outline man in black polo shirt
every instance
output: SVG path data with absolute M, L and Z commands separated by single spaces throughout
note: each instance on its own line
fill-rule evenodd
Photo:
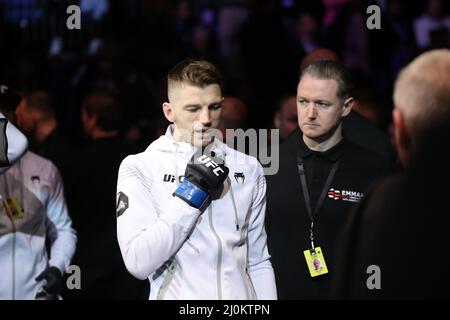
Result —
M 267 176 L 267 216 L 268 242 L 277 281 L 278 295 L 280 299 L 323 299 L 328 297 L 330 282 L 333 275 L 335 258 L 333 248 L 339 230 L 346 221 L 349 209 L 362 198 L 367 188 L 372 182 L 386 173 L 392 167 L 381 155 L 357 145 L 346 139 L 342 131 L 342 119 L 350 113 L 353 102 L 350 92 L 351 84 L 348 74 L 337 61 L 319 61 L 310 65 L 303 71 L 297 90 L 297 102 L 299 130 L 294 131 L 279 150 L 280 166 L 278 173 L 272 176 Z M 322 268 L 314 268 L 316 259 L 321 260 Z

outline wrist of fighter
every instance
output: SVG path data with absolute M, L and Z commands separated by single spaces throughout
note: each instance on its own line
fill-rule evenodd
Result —
M 191 206 L 198 209 L 204 207 L 205 203 L 209 202 L 210 198 L 210 194 L 206 191 L 196 185 L 185 178 L 182 183 L 178 187 L 172 195 L 178 197 L 187 203 Z

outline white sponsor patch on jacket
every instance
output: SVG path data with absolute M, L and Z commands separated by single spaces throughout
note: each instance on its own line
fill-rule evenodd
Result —
M 340 199 L 344 201 L 357 202 L 361 200 L 364 195 L 362 192 L 346 190 L 339 190 L 332 188 L 330 188 L 328 192 L 328 197 L 332 199 L 336 200 Z

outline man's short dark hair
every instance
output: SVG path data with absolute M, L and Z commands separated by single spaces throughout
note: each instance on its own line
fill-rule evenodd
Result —
M 353 83 L 350 75 L 348 71 L 343 67 L 341 63 L 333 60 L 319 60 L 307 66 L 303 71 L 301 75 L 300 79 L 307 75 L 319 79 L 331 79 L 336 81 L 338 85 L 337 91 L 337 95 L 342 102 L 351 96 L 352 91 L 353 87 Z
M 89 117 L 97 116 L 97 126 L 104 130 L 116 130 L 120 129 L 121 119 L 121 107 L 117 97 L 113 94 L 107 91 L 101 90 L 96 90 L 87 95 L 84 99 L 82 105 L 82 109 L 87 113 Z

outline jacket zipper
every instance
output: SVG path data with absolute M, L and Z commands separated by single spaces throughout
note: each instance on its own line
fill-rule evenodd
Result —
M 218 300 L 222 300 L 223 299 L 222 295 L 221 276 L 222 253 L 222 243 L 220 238 L 216 232 L 213 225 L 212 220 L 212 203 L 211 203 L 208 209 L 209 217 L 209 221 L 210 227 L 216 239 L 218 246 L 217 262 L 216 269 L 217 278 L 217 282 Z
M 10 220 L 12 225 L 12 248 L 11 252 L 12 258 L 12 286 L 11 290 L 12 296 L 12 300 L 15 300 L 15 296 L 16 292 L 15 288 L 16 284 L 16 278 L 15 271 L 16 263 L 15 259 L 16 239 L 16 234 L 17 230 L 15 225 L 14 218 L 12 215 L 8 214 L 8 212 L 6 209 L 6 214 Z M 22 167 L 22 159 L 17 162 L 17 163 L 21 177 L 21 181 L 25 181 L 23 172 Z M 4 183 L 5 183 L 8 195 L 10 194 L 9 190 L 8 181 L 7 177 L 5 177 Z M 21 189 L 19 198 L 21 199 L 23 204 L 23 198 L 22 189 Z
M 171 258 L 173 259 L 168 263 L 166 276 L 164 278 L 157 295 L 157 300 L 163 300 L 170 284 L 172 282 L 176 269 L 177 264 L 175 258 Z
M 13 228 L 13 232 L 12 257 L 12 300 L 15 300 L 15 260 L 15 256 L 16 238 L 16 231 L 14 226 Z
M 16 281 L 15 272 L 15 258 L 16 238 L 16 227 L 14 222 L 14 218 L 10 217 L 7 213 L 7 215 L 10 219 L 12 226 L 12 247 L 11 254 L 12 260 L 11 258 L 12 266 L 12 289 L 11 287 L 12 300 L 15 300 L 15 279 Z

